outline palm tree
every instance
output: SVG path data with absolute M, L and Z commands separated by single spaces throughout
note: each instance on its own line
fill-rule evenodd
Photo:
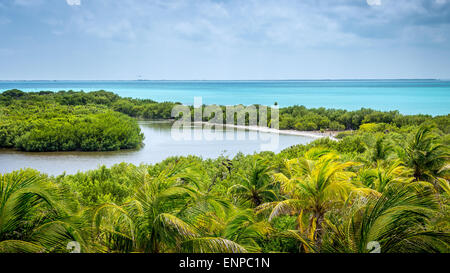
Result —
M 228 193 L 234 193 L 241 197 L 245 200 L 250 202 L 252 207 L 256 207 L 264 202 L 276 200 L 277 196 L 273 189 L 273 177 L 272 179 L 273 168 L 267 160 L 257 157 L 251 161 L 251 166 L 249 172 L 245 175 L 240 175 L 240 183 L 234 185 L 229 188 Z
M 65 251 L 68 242 L 82 239 L 77 236 L 77 231 L 71 225 L 71 220 L 65 210 L 64 204 L 64 200 L 61 195 L 61 190 L 41 176 L 38 176 L 33 170 L 25 170 L 3 175 L 0 174 L 0 252 L 54 252 Z
M 383 135 L 378 135 L 376 138 L 375 144 L 373 148 L 371 150 L 370 158 L 372 162 L 377 162 L 380 160 L 387 160 L 391 151 L 393 151 L 393 146 L 389 143 L 388 143 Z
M 395 185 L 403 184 L 412 182 L 411 173 L 410 169 L 406 168 L 401 160 L 397 159 L 398 160 L 384 162 L 379 160 L 377 163 L 376 169 L 363 169 L 358 173 L 358 177 L 363 184 L 379 193 L 383 193 L 388 187 Z
M 404 149 L 405 153 L 405 161 L 414 171 L 413 175 L 417 181 L 426 181 L 433 182 L 439 174 L 439 171 L 445 166 L 448 161 L 449 157 L 448 147 L 438 142 L 439 137 L 432 133 L 433 126 L 422 125 L 417 131 L 413 138 L 409 141 Z
M 436 232 L 431 230 L 429 226 L 430 221 L 434 216 L 438 207 L 438 203 L 432 189 L 427 187 L 419 192 L 409 186 L 405 185 L 400 187 L 391 187 L 386 189 L 381 197 L 371 197 L 367 199 L 361 199 L 350 208 L 344 214 L 340 213 L 331 216 L 326 220 L 325 231 L 321 248 L 322 252 L 362 253 L 374 251 L 373 246 L 379 246 L 378 251 L 385 253 L 428 252 L 449 252 L 450 236 L 448 232 Z
M 185 247 L 193 242 L 205 240 L 206 238 L 215 240 L 220 239 L 225 242 L 232 243 L 236 246 L 234 252 L 240 248 L 240 252 L 260 252 L 261 249 L 257 242 L 259 238 L 261 239 L 271 231 L 270 225 L 265 221 L 258 221 L 253 209 L 240 209 L 236 207 L 231 207 L 222 213 L 217 211 L 213 211 L 198 213 L 192 219 L 197 225 L 198 229 L 203 236 L 203 238 L 195 239 L 183 244 Z
M 309 233 L 313 234 L 312 239 L 320 242 L 323 231 L 322 227 L 325 213 L 331 209 L 345 202 L 347 198 L 352 191 L 358 192 L 366 190 L 356 188 L 349 179 L 356 174 L 346 169 L 356 164 L 351 162 L 342 163 L 338 161 L 338 156 L 325 150 L 313 149 L 306 153 L 304 158 L 294 159 L 285 162 L 285 169 L 284 173 L 278 173 L 274 175 L 276 181 L 280 182 L 281 190 L 286 196 L 286 200 L 262 204 L 258 209 L 260 212 L 270 208 L 271 210 L 269 221 L 275 217 L 282 214 L 294 214 L 299 215 L 299 223 L 304 212 L 310 214 L 309 227 Z
M 135 175 L 140 178 L 137 182 L 133 198 L 121 206 L 106 204 L 99 207 L 95 212 L 93 218 L 96 232 L 94 236 L 104 246 L 104 251 L 117 252 L 149 252 L 153 253 L 182 251 L 187 252 L 245 252 L 244 248 L 233 241 L 217 237 L 204 237 L 199 231 L 199 223 L 192 221 L 193 217 L 189 212 L 201 210 L 192 208 L 198 206 L 204 208 L 209 198 L 198 191 L 198 182 L 194 170 L 197 167 L 185 160 L 178 160 L 154 176 L 142 169 Z

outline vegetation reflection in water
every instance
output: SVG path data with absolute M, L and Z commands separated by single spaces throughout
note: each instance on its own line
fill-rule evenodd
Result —
M 267 133 L 253 132 L 241 130 L 234 131 L 234 140 L 208 140 L 204 139 L 200 140 L 174 140 L 171 136 L 171 129 L 172 123 L 168 122 L 142 121 L 138 121 L 141 129 L 145 136 L 143 148 L 138 149 L 102 152 L 82 152 L 78 151 L 62 152 L 23 152 L 5 149 L 0 150 L 0 164 L 2 168 L 0 172 L 5 173 L 24 168 L 33 168 L 45 173 L 53 175 L 58 175 L 63 173 L 72 174 L 78 171 L 84 171 L 97 168 L 101 165 L 111 166 L 118 163 L 125 162 L 137 165 L 142 163 L 150 164 L 159 162 L 170 156 L 196 155 L 206 158 L 213 158 L 223 155 L 233 156 L 240 152 L 247 154 L 252 154 L 260 151 L 261 143 L 266 143 L 265 137 L 258 138 L 259 134 L 269 134 Z M 277 152 L 292 145 L 308 143 L 314 139 L 306 137 L 279 134 L 279 149 L 274 152 Z M 197 125 L 192 127 L 191 131 L 202 132 L 201 126 Z M 256 134 L 256 141 L 250 138 L 249 134 Z M 245 138 L 243 140 L 238 140 L 238 135 Z M 219 130 L 215 135 L 219 136 L 222 134 Z M 228 132 L 233 130 L 228 128 Z

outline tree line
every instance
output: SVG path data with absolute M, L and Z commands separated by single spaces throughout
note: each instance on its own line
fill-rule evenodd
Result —
M 434 116 L 421 114 L 413 115 L 404 115 L 395 110 L 386 112 L 363 108 L 359 110 L 351 111 L 337 109 L 313 108 L 309 109 L 303 106 L 296 105 L 279 109 L 279 128 L 310 131 L 319 130 L 331 130 L 335 131 L 356 130 L 362 125 L 368 123 L 384 124 L 389 129 L 395 129 L 412 126 L 418 126 L 425 123 L 434 125 L 446 134 L 450 132 L 450 115 Z M 52 103 L 75 106 L 84 105 L 100 105 L 135 118 L 152 119 L 173 119 L 171 113 L 174 106 L 182 103 L 176 102 L 158 102 L 148 99 L 123 98 L 113 93 L 102 90 L 93 92 L 60 91 L 56 92 L 47 91 L 35 92 L 25 92 L 14 89 L 0 93 L 0 104 L 6 106 L 16 103 L 31 103 L 35 102 Z M 242 110 L 236 115 L 244 115 L 247 126 L 250 113 L 242 104 Z M 192 119 L 194 117 L 194 108 L 190 106 Z M 202 117 L 205 122 L 214 117 Z M 225 114 L 226 106 L 219 106 Z M 254 105 L 257 111 L 260 105 Z M 269 110 L 268 119 L 269 122 L 271 114 Z M 226 122 L 226 115 L 223 116 L 224 122 Z

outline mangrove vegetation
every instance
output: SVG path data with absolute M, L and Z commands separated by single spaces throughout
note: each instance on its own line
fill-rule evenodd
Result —
M 376 123 L 345 134 L 338 142 L 327 139 L 319 139 L 307 145 L 293 146 L 279 153 L 265 152 L 249 155 L 239 154 L 233 158 L 202 159 L 194 156 L 169 158 L 158 164 L 137 166 L 125 163 L 70 175 L 49 176 L 30 169 L 0 175 L 0 252 L 68 252 L 67 246 L 72 242 L 78 242 L 81 252 L 119 253 L 138 252 L 154 253 L 277 252 L 304 253 L 363 253 L 378 251 L 385 253 L 414 252 L 450 252 L 450 201 L 448 135 L 432 125 L 423 124 L 407 131 L 399 129 L 394 131 L 378 130 Z

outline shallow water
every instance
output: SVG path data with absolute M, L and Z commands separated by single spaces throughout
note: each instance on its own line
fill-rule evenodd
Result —
M 164 122 L 138 121 L 145 136 L 144 145 L 140 150 L 126 150 L 110 152 L 64 152 L 32 153 L 9 150 L 0 150 L 0 172 L 5 173 L 24 168 L 32 168 L 51 175 L 58 175 L 66 171 L 67 174 L 73 174 L 79 171 L 94 169 L 101 165 L 111 166 L 121 162 L 132 163 L 138 165 L 142 163 L 157 163 L 171 156 L 196 155 L 205 158 L 215 158 L 222 154 L 231 157 L 239 152 L 250 154 L 261 151 L 261 144 L 267 144 L 272 140 L 268 139 L 277 135 L 252 131 L 228 129 L 210 134 L 206 134 L 207 131 L 198 126 L 188 128 L 186 132 L 191 136 L 191 140 L 185 139 L 179 139 L 179 135 L 171 133 L 172 124 Z M 280 134 L 278 141 L 279 145 L 272 150 L 276 152 L 293 145 L 309 143 L 313 138 Z M 218 139 L 223 136 L 222 140 Z

